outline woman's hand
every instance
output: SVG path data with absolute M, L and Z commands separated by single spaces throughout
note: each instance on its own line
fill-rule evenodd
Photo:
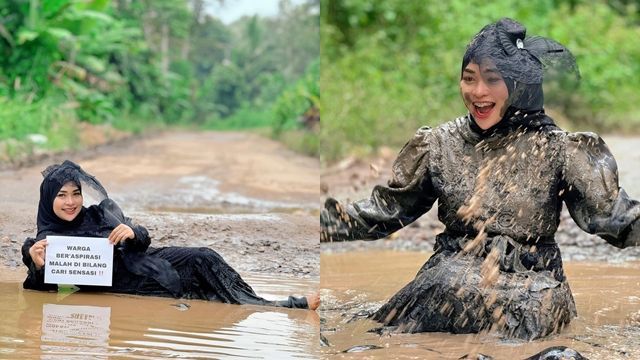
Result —
M 127 239 L 134 239 L 135 235 L 132 229 L 128 225 L 124 224 L 120 224 L 115 228 L 113 229 L 108 238 L 111 244 L 115 245 Z
M 46 251 L 46 247 L 48 244 L 46 238 L 35 243 L 30 247 L 29 252 L 31 258 L 35 265 L 38 270 L 42 268 L 45 264 Z

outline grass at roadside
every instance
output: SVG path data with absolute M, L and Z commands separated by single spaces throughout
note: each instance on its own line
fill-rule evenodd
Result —
M 249 131 L 254 132 L 281 142 L 293 151 L 310 156 L 319 157 L 320 148 L 319 131 L 312 129 L 310 130 L 294 126 L 290 126 L 280 131 L 276 131 L 273 126 L 276 116 L 271 109 L 261 110 L 257 109 L 243 108 L 227 118 L 223 119 L 212 119 L 205 123 L 202 128 L 208 130 L 229 131 Z

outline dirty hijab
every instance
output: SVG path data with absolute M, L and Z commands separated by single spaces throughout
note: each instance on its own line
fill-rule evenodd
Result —
M 509 18 L 504 18 L 494 23 L 485 26 L 470 42 L 463 57 L 461 74 L 469 63 L 481 65 L 488 62 L 493 63 L 502 76 L 508 89 L 509 95 L 507 102 L 507 109 L 501 121 L 492 128 L 484 131 L 479 128 L 473 118 L 471 125 L 474 130 L 486 133 L 507 128 L 511 129 L 519 126 L 536 128 L 546 125 L 553 125 L 553 121 L 544 115 L 543 104 L 544 100 L 542 86 L 544 77 L 550 78 L 557 74 L 566 77 L 572 77 L 579 80 L 579 72 L 574 58 L 567 48 L 553 40 L 538 36 L 526 36 L 526 28 L 521 24 Z
M 68 235 L 85 236 L 93 236 L 97 235 L 98 230 L 84 206 L 76 218 L 71 221 L 66 221 L 59 218 L 53 211 L 53 203 L 58 193 L 64 184 L 72 181 L 83 192 L 89 192 L 96 197 L 99 202 L 109 197 L 107 192 L 97 179 L 83 170 L 80 166 L 66 159 L 62 164 L 57 164 L 49 166 L 42 172 L 43 178 L 40 188 L 40 197 L 37 216 L 37 240 L 44 239 L 47 235 L 64 233 Z

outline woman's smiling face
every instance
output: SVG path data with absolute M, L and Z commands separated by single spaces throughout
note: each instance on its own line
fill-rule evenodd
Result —
M 506 110 L 508 95 L 508 90 L 503 78 L 492 63 L 487 63 L 480 65 L 474 63 L 470 63 L 464 68 L 460 84 L 460 89 L 465 105 L 476 121 L 477 125 L 484 130 L 489 129 L 500 121 Z
M 83 203 L 83 198 L 80 188 L 73 182 L 66 182 L 58 192 L 53 202 L 53 210 L 56 216 L 65 221 L 73 221 L 81 211 Z

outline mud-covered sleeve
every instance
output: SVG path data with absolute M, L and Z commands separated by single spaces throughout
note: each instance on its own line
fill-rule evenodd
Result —
M 36 269 L 34 262 L 33 262 L 29 253 L 29 249 L 36 243 L 36 239 L 32 238 L 27 238 L 23 244 L 21 251 L 22 251 L 22 259 L 23 263 L 27 266 L 28 270 L 27 277 L 23 283 L 23 289 L 29 289 L 47 291 L 57 291 L 57 284 L 46 284 L 44 281 L 44 266 L 40 269 Z
M 320 218 L 321 226 L 321 241 L 370 240 L 382 238 L 411 223 L 430 209 L 436 199 L 428 169 L 431 128 L 423 127 L 418 130 L 413 138 L 403 147 L 393 165 L 392 170 L 392 177 L 387 186 L 375 186 L 370 197 L 359 201 L 347 204 L 341 204 L 333 198 L 326 199 Z
M 630 198 L 623 189 L 619 187 L 617 165 L 615 160 L 605 143 L 599 136 L 593 133 L 569 133 L 567 137 L 565 163 L 563 181 L 564 200 L 571 215 L 578 226 L 589 233 L 597 235 L 616 247 L 622 248 L 640 245 L 640 203 Z

